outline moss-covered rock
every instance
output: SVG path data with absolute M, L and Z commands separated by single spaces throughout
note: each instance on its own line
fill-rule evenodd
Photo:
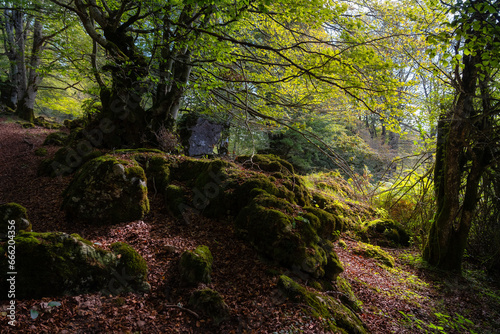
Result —
M 395 246 L 393 245 L 409 246 L 410 237 L 408 233 L 400 224 L 393 221 L 389 219 L 377 219 L 377 220 L 366 222 L 363 224 L 360 232 L 361 236 L 364 241 L 368 241 L 377 245 L 384 246 Z
M 225 320 L 229 319 L 229 308 L 222 297 L 218 292 L 211 289 L 206 288 L 206 289 L 197 290 L 192 293 L 189 300 L 189 304 L 191 307 L 205 316 L 211 318 L 214 324 L 218 325 Z
M 295 174 L 293 166 L 287 161 L 277 156 L 270 154 L 258 154 L 251 156 L 240 156 L 235 159 L 236 162 L 241 163 L 244 167 L 254 169 L 260 171 L 279 173 L 286 175 L 293 175 Z
M 118 247 L 119 254 L 94 247 L 91 242 L 82 238 L 76 234 L 70 235 L 61 232 L 45 233 L 22 232 L 14 238 L 16 249 L 16 298 L 36 298 L 65 295 L 75 295 L 93 292 L 102 291 L 106 294 L 140 290 L 144 291 L 147 284 L 142 265 L 136 266 L 135 263 L 141 263 L 145 260 L 138 259 L 135 252 L 124 246 Z M 2 275 L 10 271 L 7 267 L 7 257 L 0 256 L 0 267 Z M 3 277 L 0 283 L 2 295 L 6 296 L 9 288 L 7 280 L 8 277 Z M 5 243 L 1 244 L 3 250 L 7 249 Z M 130 272 L 126 270 L 134 268 Z
M 187 201 L 185 195 L 185 190 L 181 186 L 170 184 L 165 189 L 164 195 L 165 203 L 168 209 L 175 216 L 180 216 L 183 212 L 183 207 L 188 205 L 186 203 Z
M 210 283 L 211 279 L 210 276 L 212 269 L 213 258 L 208 246 L 203 245 L 198 247 L 193 251 L 186 251 L 182 253 L 179 265 L 182 283 L 189 285 L 195 285 L 199 283 Z
M 146 292 L 150 290 L 150 285 L 145 281 L 147 280 L 148 268 L 147 264 L 143 257 L 134 249 L 129 245 L 122 242 L 112 243 L 110 246 L 114 253 L 118 255 L 119 259 L 116 268 L 117 271 L 128 277 L 133 289 L 139 291 Z
M 44 159 L 40 164 L 38 168 L 38 176 L 48 176 L 52 177 L 69 175 L 73 173 L 81 166 L 88 161 L 95 158 L 103 155 L 103 153 L 98 150 L 94 149 L 90 146 L 86 146 L 85 148 L 73 148 L 69 146 L 65 146 L 57 151 L 52 159 Z
M 288 298 L 293 302 L 307 305 L 303 310 L 315 317 L 325 319 L 328 329 L 335 332 L 346 333 L 352 333 L 356 334 L 367 333 L 367 329 L 361 320 L 347 307 L 328 295 L 321 294 L 308 290 L 287 276 L 281 275 L 278 281 L 278 287 L 282 294 Z
M 239 234 L 253 244 L 257 250 L 275 260 L 279 263 L 290 268 L 301 270 L 318 278 L 323 277 L 333 280 L 343 269 L 330 241 L 322 238 L 317 233 L 317 229 L 321 227 L 321 223 L 317 217 L 309 213 L 294 217 L 291 215 L 297 210 L 294 206 L 284 200 L 264 192 L 256 196 L 249 205 L 242 209 L 235 222 Z
M 68 144 L 69 135 L 65 132 L 56 132 L 49 134 L 45 139 L 42 145 L 45 145 L 64 146 Z
M 339 219 L 338 215 L 334 215 L 329 212 L 318 207 L 306 206 L 304 209 L 318 218 L 321 223 L 317 230 L 318 234 L 322 237 L 331 240 L 337 240 L 340 234 L 344 229 L 343 223 L 341 219 Z
M 393 268 L 395 263 L 393 257 L 383 250 L 378 246 L 376 246 L 360 242 L 352 249 L 353 253 L 360 255 L 367 258 L 371 258 L 375 259 L 379 261 L 383 264 L 389 267 Z
M 27 231 L 31 231 L 32 225 L 28 219 L 27 212 L 26 208 L 16 203 L 8 203 L 6 204 L 0 205 L 0 240 L 6 239 L 8 235 L 12 236 L 18 233 L 22 230 Z M 14 224 L 10 224 L 13 220 Z M 9 235 L 9 230 L 11 232 Z
M 49 129 L 58 129 L 62 127 L 62 125 L 56 121 L 44 118 L 43 116 L 38 116 L 40 117 L 35 118 L 34 123 L 35 125 L 43 127 Z
M 68 187 L 63 193 L 64 198 L 62 208 L 66 212 L 68 219 L 82 221 L 99 225 L 131 221 L 143 218 L 145 214 L 149 212 L 149 203 L 147 195 L 147 180 L 143 169 L 134 161 L 119 160 L 112 156 L 102 156 L 86 163 L 77 173 Z

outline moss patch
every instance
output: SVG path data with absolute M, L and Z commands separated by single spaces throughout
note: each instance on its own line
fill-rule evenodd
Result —
M 132 289 L 145 292 L 149 290 L 149 285 L 143 283 L 147 280 L 148 268 L 147 263 L 145 260 L 137 251 L 127 244 L 122 242 L 112 243 L 110 247 L 119 259 L 116 268 L 117 272 L 130 279 L 127 281 L 133 284 Z
M 189 285 L 195 285 L 199 283 L 210 283 L 211 279 L 210 276 L 212 269 L 213 258 L 208 246 L 203 245 L 198 247 L 193 251 L 185 251 L 181 256 L 179 265 L 182 283 Z
M 321 318 L 325 320 L 325 325 L 329 330 L 342 333 L 367 333 L 366 328 L 362 322 L 352 311 L 332 297 L 314 292 L 308 290 L 287 276 L 281 275 L 278 281 L 278 287 L 282 294 L 288 298 L 293 302 L 307 305 L 303 310 L 308 313 L 317 318 Z
M 395 263 L 393 257 L 383 250 L 378 246 L 376 246 L 360 242 L 358 242 L 356 246 L 352 248 L 353 253 L 360 255 L 367 258 L 371 258 L 375 259 L 379 261 L 383 264 L 389 267 L 393 268 Z
M 293 166 L 287 161 L 277 156 L 270 154 L 266 155 L 257 154 L 252 156 L 241 156 L 237 157 L 235 161 L 242 164 L 244 167 L 261 171 L 279 173 L 286 175 L 293 175 L 295 174 Z
M 322 225 L 317 217 L 309 213 L 294 217 L 293 215 L 298 209 L 286 201 L 275 196 L 262 192 L 253 199 L 250 204 L 241 210 L 235 222 L 239 234 L 253 244 L 256 249 L 285 266 L 301 270 L 318 278 L 322 277 L 334 279 L 343 269 L 330 241 L 317 235 L 317 229 Z

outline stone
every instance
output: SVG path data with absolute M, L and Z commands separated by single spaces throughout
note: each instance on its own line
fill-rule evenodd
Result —
M 75 175 L 72 181 L 63 193 L 64 198 L 62 208 L 66 213 L 68 219 L 86 222 L 91 224 L 102 225 L 133 221 L 143 218 L 145 214 L 149 212 L 149 201 L 147 195 L 147 180 L 143 169 L 134 161 L 119 160 L 112 156 L 102 156 L 87 162 Z
M 20 232 L 14 239 L 16 249 L 15 278 L 16 282 L 15 297 L 21 299 L 83 294 L 100 291 L 106 294 L 118 294 L 124 292 L 144 292 L 148 290 L 147 275 L 147 267 L 143 258 L 129 246 L 121 243 L 112 245 L 113 252 L 105 250 L 97 246 L 75 234 L 70 235 L 62 232 L 37 233 L 33 232 Z M 7 296 L 10 285 L 8 280 L 8 257 L 0 257 L 0 267 L 2 275 L 7 275 L 1 279 L 0 290 L 3 296 Z M 0 246 L 0 253 L 4 255 L 8 246 L 8 242 L 2 242 Z

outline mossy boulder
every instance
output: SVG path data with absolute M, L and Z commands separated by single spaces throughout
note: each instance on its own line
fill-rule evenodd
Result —
M 81 166 L 88 161 L 95 158 L 103 155 L 103 153 L 91 147 L 92 146 L 78 147 L 74 148 L 66 145 L 57 151 L 52 159 L 44 159 L 40 164 L 38 168 L 38 176 L 48 176 L 52 177 L 61 176 L 66 176 L 72 174 Z
M 180 273 L 183 284 L 190 285 L 195 285 L 199 283 L 210 283 L 211 279 L 210 275 L 212 271 L 213 256 L 207 246 L 202 245 L 198 247 L 193 251 L 186 251 L 182 253 L 179 265 Z
M 188 158 L 176 165 L 171 167 L 171 179 L 184 183 L 192 190 L 192 201 L 191 206 L 197 210 L 202 211 L 204 215 L 215 218 L 224 217 L 228 215 L 236 216 L 242 208 L 246 206 L 257 194 L 263 191 L 281 198 L 285 199 L 291 203 L 302 205 L 308 202 L 309 193 L 299 178 L 288 176 L 284 179 L 277 179 L 262 173 L 249 170 L 242 170 L 239 166 L 220 159 L 213 160 Z
M 183 208 L 187 206 L 187 200 L 185 194 L 186 192 L 181 186 L 173 184 L 169 184 L 165 189 L 164 195 L 165 203 L 168 209 L 175 216 L 180 216 L 183 212 Z
M 127 283 L 135 290 L 146 292 L 150 289 L 149 283 L 147 283 L 148 267 L 146 262 L 140 254 L 128 244 L 121 242 L 112 243 L 110 247 L 119 258 L 116 267 L 117 272 L 128 278 Z
M 76 234 L 69 235 L 61 232 L 45 233 L 21 232 L 14 239 L 16 247 L 16 262 L 15 266 L 16 276 L 16 298 L 36 298 L 66 295 L 76 295 L 101 291 L 107 294 L 115 294 L 123 292 L 135 291 L 144 292 L 148 287 L 144 273 L 143 260 L 135 251 L 124 246 L 116 247 L 116 253 L 93 246 L 91 242 L 82 238 Z M 10 271 L 7 267 L 7 256 L 0 256 L 0 268 L 3 276 Z M 2 296 L 6 296 L 9 288 L 7 277 L 3 277 L 0 283 Z M 7 247 L 5 242 L 0 244 L 0 251 L 3 255 Z M 136 263 L 140 263 L 139 267 Z
M 361 236 L 364 241 L 368 241 L 377 245 L 384 246 L 393 246 L 397 245 L 404 246 L 409 246 L 410 237 L 408 233 L 401 224 L 389 219 L 377 219 L 377 220 L 366 222 L 363 224 L 360 232 Z
M 195 310 L 199 312 L 203 315 L 211 318 L 215 325 L 219 325 L 223 321 L 229 319 L 229 308 L 222 297 L 218 292 L 207 288 L 203 289 L 194 291 L 190 297 L 189 301 L 189 305 Z
M 344 225 L 342 220 L 338 216 L 324 210 L 318 207 L 306 206 L 304 209 L 318 218 L 321 223 L 317 229 L 318 235 L 324 238 L 331 240 L 336 240 L 339 238 L 340 232 L 344 231 Z
M 65 132 L 55 132 L 50 134 L 44 139 L 43 145 L 64 146 L 68 143 L 69 136 L 70 135 Z
M 270 154 L 257 154 L 252 156 L 238 156 L 235 161 L 242 164 L 245 168 L 254 169 L 260 171 L 279 173 L 287 175 L 295 175 L 294 169 L 292 164 L 285 160 L 277 156 Z
M 149 203 L 147 195 L 147 180 L 143 169 L 134 161 L 119 160 L 112 156 L 102 156 L 86 163 L 75 175 L 72 181 L 63 193 L 64 198 L 62 208 L 66 213 L 69 220 L 76 220 L 98 225 L 110 224 L 131 221 L 143 218 L 145 214 L 149 212 Z
M 242 209 L 235 222 L 239 235 L 251 242 L 257 250 L 275 260 L 282 265 L 308 273 L 317 278 L 323 277 L 334 280 L 343 269 L 341 264 L 333 248 L 333 244 L 327 239 L 321 238 L 316 231 L 321 228 L 322 223 L 317 217 L 310 213 L 292 216 L 297 213 L 298 208 L 284 200 L 263 192 L 256 196 L 249 205 Z
M 62 127 L 62 125 L 56 121 L 49 119 L 44 118 L 43 116 L 40 116 L 36 118 L 35 117 L 34 124 L 48 129 L 58 129 Z
M 356 314 L 347 307 L 332 297 L 312 291 L 310 291 L 289 277 L 282 274 L 279 279 L 277 284 L 279 289 L 282 294 L 293 302 L 305 305 L 304 311 L 309 313 L 314 317 L 324 319 L 328 329 L 336 333 L 345 333 L 362 334 L 368 332 L 365 326 Z
M 16 203 L 8 203 L 0 205 L 0 240 L 6 239 L 9 233 L 7 232 L 12 231 L 16 234 L 22 230 L 30 232 L 32 228 L 32 225 L 28 219 L 27 212 L 26 208 Z M 14 220 L 15 224 L 9 224 Z M 10 235 L 12 236 L 12 232 Z

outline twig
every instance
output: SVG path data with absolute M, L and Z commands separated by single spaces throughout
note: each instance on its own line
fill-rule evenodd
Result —
M 170 308 L 177 308 L 187 312 L 194 316 L 198 319 L 201 317 L 198 314 L 191 310 L 183 307 L 179 305 L 171 304 L 166 304 L 165 307 Z

